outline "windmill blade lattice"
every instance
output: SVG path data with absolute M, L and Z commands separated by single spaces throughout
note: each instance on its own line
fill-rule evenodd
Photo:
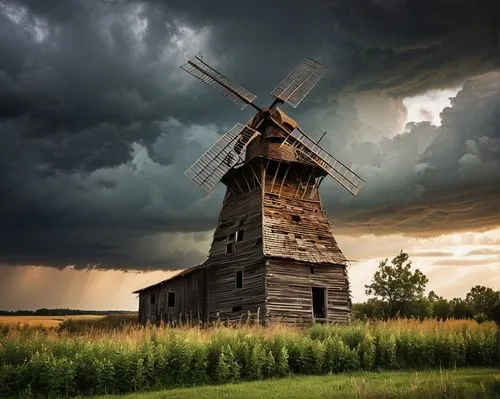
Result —
M 325 74 L 325 68 L 318 62 L 310 58 L 306 58 L 270 93 L 278 99 L 280 99 L 295 108 L 296 108 L 305 97 Z
M 242 159 L 242 154 L 248 144 L 260 133 L 246 125 L 238 123 L 227 132 L 194 163 L 185 171 L 185 175 L 195 183 L 199 188 L 207 193 L 211 191 L 214 187 L 226 173 Z
M 365 181 L 358 175 L 344 164 L 326 151 L 310 138 L 295 128 L 282 144 L 283 145 L 287 145 L 292 147 L 302 155 L 316 164 L 323 169 L 340 184 L 352 194 L 355 195 L 360 191 Z
M 257 96 L 231 81 L 212 67 L 211 67 L 198 57 L 195 56 L 185 64 L 180 67 L 182 69 L 203 82 L 221 92 L 224 96 L 237 105 L 242 109 L 253 102 Z

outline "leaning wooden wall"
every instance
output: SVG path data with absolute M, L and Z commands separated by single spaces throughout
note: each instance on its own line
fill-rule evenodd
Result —
M 267 264 L 267 289 L 268 293 L 267 314 L 269 322 L 309 323 L 313 321 L 312 300 L 311 287 L 326 287 L 328 303 L 328 322 L 348 322 L 350 318 L 351 305 L 349 293 L 349 286 L 345 265 L 330 265 L 291 261 L 284 259 L 268 259 Z M 314 274 L 310 274 L 310 266 L 314 266 Z
M 249 311 L 255 314 L 260 307 L 261 316 L 264 314 L 265 298 L 265 265 L 263 260 L 262 241 L 262 230 L 261 191 L 259 187 L 252 190 L 226 200 L 223 205 L 206 265 L 210 268 L 208 286 L 209 320 L 219 319 L 234 321 L 238 320 Z M 226 253 L 228 238 L 231 234 L 237 234 L 241 229 L 244 233 L 242 241 L 235 241 L 235 253 Z M 239 270 L 243 270 L 243 288 L 236 288 L 235 274 Z
M 140 293 L 140 299 L 139 318 L 142 323 L 149 321 L 156 323 L 161 321 L 168 322 L 181 319 L 184 321 L 193 320 L 207 321 L 207 299 L 206 272 L 202 269 L 193 271 L 186 275 L 175 278 L 159 286 Z M 173 307 L 168 307 L 168 295 L 169 291 L 175 293 L 175 303 Z

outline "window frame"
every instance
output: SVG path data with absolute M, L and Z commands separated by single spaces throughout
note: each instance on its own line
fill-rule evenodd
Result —
M 244 269 L 237 269 L 239 270 L 235 270 L 235 277 L 234 275 L 235 280 L 235 284 L 234 288 L 238 290 L 243 289 L 244 285 Z M 241 279 L 238 279 L 238 274 L 241 274 Z M 240 286 L 238 286 L 238 281 L 240 280 L 241 282 Z
M 176 300 L 176 295 L 175 291 L 168 291 L 167 296 L 167 308 L 175 308 Z M 173 298 L 173 303 L 172 307 L 170 304 L 171 302 L 171 298 Z

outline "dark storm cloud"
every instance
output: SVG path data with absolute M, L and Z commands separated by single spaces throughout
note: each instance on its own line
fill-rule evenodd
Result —
M 179 242 L 179 234 L 210 229 L 216 221 L 222 187 L 205 199 L 181 173 L 228 127 L 251 116 L 249 110 L 242 113 L 177 67 L 200 50 L 209 62 L 267 101 L 265 94 L 305 55 L 319 56 L 329 67 L 329 75 L 301 107 L 305 120 L 313 118 L 317 109 L 337 117 L 337 128 L 344 127 L 344 134 L 335 136 L 335 145 L 349 146 L 348 159 L 373 171 L 377 188 L 366 188 L 367 195 L 356 203 L 328 197 L 329 208 L 346 210 L 340 224 L 376 230 L 416 232 L 417 214 L 436 200 L 436 213 L 426 231 L 441 230 L 469 224 L 468 228 L 483 228 L 497 222 L 487 218 L 487 199 L 498 194 L 487 183 L 479 188 L 485 191 L 481 204 L 464 176 L 448 195 L 461 200 L 458 209 L 449 208 L 450 217 L 441 217 L 440 201 L 449 200 L 438 187 L 457 160 L 448 165 L 441 164 L 439 139 L 429 147 L 436 150 L 421 156 L 419 180 L 410 186 L 379 173 L 381 158 L 388 162 L 387 151 L 394 151 L 403 161 L 419 142 L 424 148 L 436 137 L 443 137 L 445 150 L 455 136 L 422 124 L 400 138 L 381 142 L 354 142 L 347 134 L 357 116 L 353 103 L 343 109 L 337 100 L 347 92 L 374 90 L 397 97 L 462 82 L 466 78 L 498 67 L 498 12 L 495 1 L 331 1 L 318 2 L 313 6 L 288 1 L 265 3 L 220 1 L 152 2 L 110 1 L 0 1 L 0 262 L 109 267 L 180 267 L 201 261 L 208 237 L 193 235 Z M 493 146 L 474 136 L 482 163 L 498 155 Z M 477 161 L 472 152 L 458 163 L 466 169 Z M 389 181 L 398 186 L 397 195 L 385 189 Z M 481 205 L 482 218 L 473 218 L 473 208 Z M 387 195 L 387 201 L 380 201 L 379 194 Z M 171 235 L 160 240 L 163 231 Z M 498 136 L 485 135 L 494 141 Z
M 339 199 L 328 204 L 331 211 L 341 216 L 337 218 L 338 225 L 353 232 L 368 232 L 380 234 L 397 232 L 426 236 L 455 231 L 478 231 L 492 229 L 500 225 L 500 215 L 498 201 L 500 197 L 500 73 L 494 72 L 468 80 L 453 100 L 451 107 L 445 108 L 441 114 L 441 126 L 433 126 L 428 123 L 408 124 L 406 132 L 376 144 L 372 142 L 352 143 L 351 157 L 368 180 L 364 190 L 355 201 Z

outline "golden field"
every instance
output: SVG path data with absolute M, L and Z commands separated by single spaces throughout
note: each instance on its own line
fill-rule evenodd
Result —
M 64 321 L 69 319 L 76 320 L 88 320 L 101 319 L 105 317 L 104 315 L 81 315 L 59 316 L 38 316 L 34 315 L 24 316 L 5 316 L 1 315 L 0 318 L 0 324 L 5 324 L 14 325 L 18 324 L 25 325 L 32 327 L 40 326 L 45 327 L 58 327 L 60 323 Z

